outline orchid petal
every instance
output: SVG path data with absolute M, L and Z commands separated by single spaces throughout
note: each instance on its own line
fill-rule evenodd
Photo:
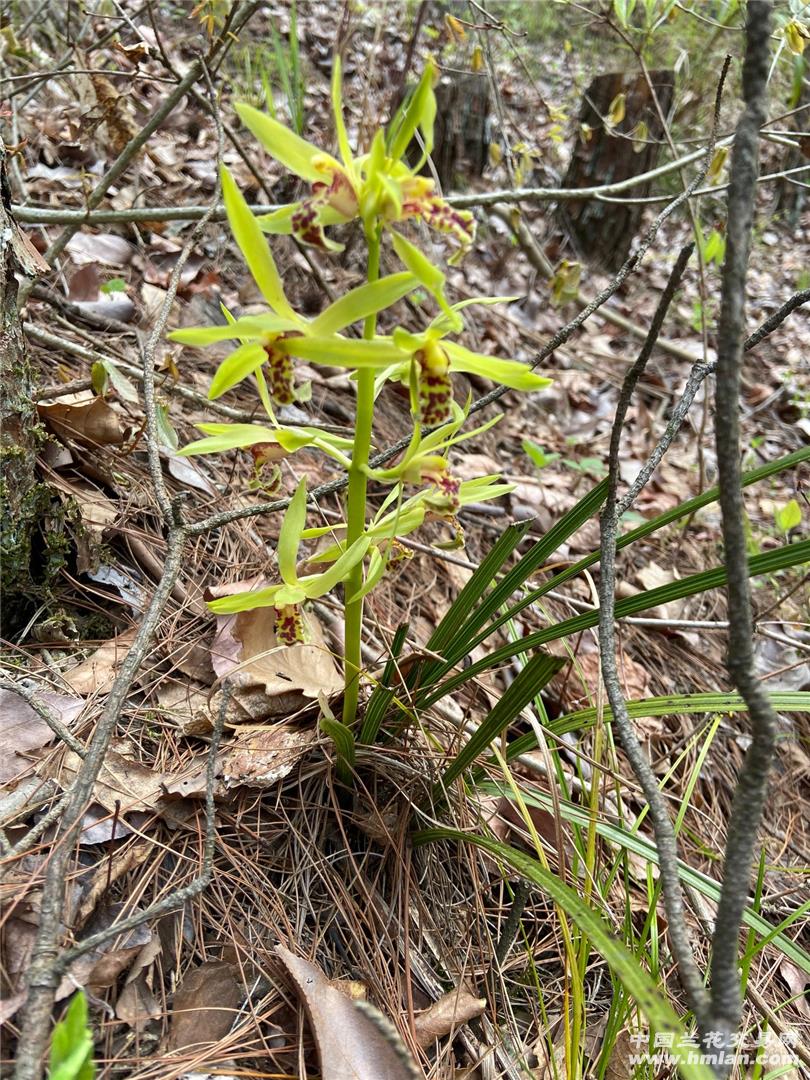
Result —
M 339 54 L 334 54 L 331 89 L 333 110 L 338 144 L 343 163 L 349 168 L 352 162 L 352 157 L 343 114 L 342 95 L 342 82 L 341 59 Z
M 320 164 L 326 156 L 322 151 L 297 135 L 284 125 L 266 114 L 247 104 L 241 103 L 235 105 L 235 109 L 241 120 L 271 155 L 293 173 L 310 182 L 323 180 L 323 169 L 312 163 L 317 159 Z M 335 167 L 340 168 L 339 164 L 335 159 L 331 159 Z
M 214 400 L 244 379 L 265 361 L 266 355 L 264 348 L 260 344 L 252 343 L 247 343 L 240 346 L 225 358 L 219 366 L 210 385 L 208 396 L 210 400 Z
M 185 345 L 198 347 L 226 340 L 236 339 L 241 340 L 254 339 L 296 328 L 300 324 L 272 315 L 240 318 L 226 325 L 201 327 L 188 327 L 175 330 L 168 334 L 168 339 Z
M 311 322 L 310 329 L 312 335 L 327 335 L 338 332 L 353 323 L 386 309 L 416 287 L 416 279 L 412 273 L 402 272 L 359 287 L 351 291 L 328 307 Z
M 340 367 L 357 368 L 377 368 L 401 360 L 401 353 L 389 339 L 383 338 L 353 340 L 337 337 L 318 337 L 308 335 L 278 340 L 274 345 L 281 351 L 320 364 Z
M 421 250 L 396 231 L 391 231 L 391 239 L 397 255 L 410 272 L 415 275 L 434 298 L 444 313 L 449 329 L 457 332 L 463 328 L 463 320 L 449 306 L 444 294 L 446 275 L 428 259 Z
M 223 597 L 207 602 L 207 606 L 213 613 L 221 615 L 233 614 L 258 608 L 273 606 L 282 586 L 277 585 L 250 592 L 243 592 Z
M 419 83 L 405 106 L 396 117 L 393 124 L 393 135 L 389 148 L 389 155 L 397 160 L 402 158 L 410 143 L 417 128 L 421 129 L 424 146 L 424 154 L 429 156 L 433 147 L 433 130 L 436 113 L 436 102 L 433 87 L 437 74 L 435 65 L 431 59 L 426 66 Z
M 280 576 L 287 585 L 296 586 L 299 582 L 297 571 L 297 558 L 301 537 L 306 521 L 306 504 L 307 500 L 306 479 L 302 478 L 286 510 L 279 535 L 277 546 L 277 558 Z
M 445 342 L 444 346 L 450 358 L 452 370 L 476 374 L 516 390 L 530 391 L 544 388 L 551 384 L 552 380 L 535 372 L 527 365 L 515 360 L 505 360 L 472 352 L 455 343 Z
M 363 559 L 371 543 L 371 538 L 365 534 L 359 538 L 339 557 L 329 569 L 320 574 L 300 580 L 305 590 L 308 598 L 315 599 L 324 595 L 344 581 L 349 571 L 359 562 Z
M 286 298 L 281 280 L 267 242 L 246 201 L 229 171 L 223 165 L 220 170 L 223 198 L 232 233 L 263 296 L 273 311 L 295 322 L 300 321 Z

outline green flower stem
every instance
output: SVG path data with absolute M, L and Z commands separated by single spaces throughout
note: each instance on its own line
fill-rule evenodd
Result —
M 374 407 L 375 370 L 359 368 L 356 373 L 357 383 L 357 400 L 354 443 L 349 478 L 347 502 L 347 549 L 364 534 L 366 522 L 367 467 L 370 453 Z M 343 723 L 351 726 L 356 720 L 362 659 L 361 650 L 363 623 L 363 598 L 345 603 L 345 642 Z M 366 230 L 368 249 L 367 279 L 369 283 L 379 280 L 381 230 L 375 223 Z M 345 595 L 350 598 L 360 592 L 363 585 L 363 559 L 352 570 L 345 582 Z M 376 332 L 376 315 L 372 314 L 365 319 L 364 338 L 372 339 Z

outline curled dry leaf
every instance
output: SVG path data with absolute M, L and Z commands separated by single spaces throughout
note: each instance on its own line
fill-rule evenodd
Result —
M 10 690 L 0 689 L 0 783 L 5 784 L 26 772 L 31 766 L 31 762 L 26 755 L 47 745 L 56 738 L 50 727 L 22 697 Z M 81 699 L 50 693 L 44 693 L 38 696 L 44 706 L 68 728 L 85 706 Z
M 275 617 L 271 607 L 218 618 L 216 635 L 211 645 L 211 658 L 215 673 L 222 680 L 226 675 L 233 691 L 228 722 L 260 721 L 271 716 L 288 714 L 306 705 L 321 692 L 329 696 L 342 689 L 342 678 L 317 620 L 308 612 L 304 612 L 305 629 L 309 639 L 307 644 L 278 645 L 275 635 Z M 206 600 L 257 587 L 256 579 L 206 592 Z
M 112 813 L 116 813 L 116 803 L 120 814 L 125 814 L 134 810 L 156 810 L 165 794 L 166 774 L 155 771 L 125 755 L 122 751 L 128 750 L 127 744 L 120 742 L 108 749 L 92 794 L 92 799 Z M 60 767 L 54 770 L 55 778 L 66 788 L 74 781 L 81 764 L 81 759 L 71 751 L 67 751 Z
M 486 1008 L 486 999 L 477 997 L 467 986 L 462 986 L 445 994 L 425 1011 L 416 1016 L 414 1023 L 416 1039 L 420 1046 L 427 1047 L 436 1039 L 444 1037 L 464 1023 L 481 1015 Z
M 91 445 L 119 445 L 124 442 L 125 434 L 121 418 L 106 401 L 89 393 L 84 392 L 62 396 L 56 400 L 37 403 L 37 410 L 48 427 L 61 438 Z
M 187 973 L 174 996 L 168 1047 L 172 1051 L 219 1042 L 230 1031 L 243 996 L 242 990 L 237 978 L 237 969 L 233 965 L 219 961 L 209 961 Z
M 322 1080 L 414 1080 L 420 1076 L 410 1055 L 392 1025 L 377 1010 L 365 1003 L 352 1001 L 331 983 L 319 968 L 294 954 L 282 945 L 277 945 L 275 951 L 293 980 L 307 1012 L 319 1054 Z
M 315 731 L 297 730 L 287 723 L 269 727 L 253 727 L 241 730 L 233 742 L 218 755 L 214 795 L 221 798 L 231 789 L 242 786 L 258 789 L 268 789 L 288 775 L 316 738 Z M 167 795 L 191 799 L 204 797 L 206 788 L 207 755 L 200 755 L 183 773 L 165 778 L 163 788 Z
M 136 631 L 131 629 L 106 642 L 86 659 L 63 675 L 63 681 L 78 694 L 87 695 L 100 694 L 109 692 L 119 667 L 125 658 L 134 639 Z

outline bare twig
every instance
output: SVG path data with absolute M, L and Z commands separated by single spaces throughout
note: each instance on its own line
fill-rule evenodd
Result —
M 695 1015 L 706 1018 L 710 1001 L 701 973 L 695 960 L 690 933 L 684 915 L 683 900 L 677 866 L 678 854 L 677 840 L 665 801 L 651 767 L 637 736 L 624 699 L 617 664 L 614 620 L 616 571 L 615 564 L 618 524 L 620 515 L 617 497 L 619 478 L 619 451 L 624 421 L 635 387 L 647 364 L 664 319 L 694 246 L 689 244 L 680 253 L 659 301 L 647 338 L 636 362 L 625 376 L 611 433 L 608 488 L 605 506 L 601 518 L 601 571 L 599 589 L 599 636 L 602 673 L 613 716 L 613 723 L 649 806 L 659 857 L 659 864 L 671 946 L 677 963 L 679 977 Z M 625 499 L 622 506 L 626 509 L 630 502 Z
M 727 582 L 729 632 L 727 665 L 732 681 L 749 707 L 752 741 L 737 781 L 728 830 L 721 895 L 717 912 L 711 963 L 712 1025 L 728 1047 L 740 1021 L 741 1001 L 738 965 L 740 923 L 749 892 L 753 856 L 775 747 L 777 718 L 763 689 L 754 674 L 753 633 L 745 520 L 741 486 L 739 409 L 746 282 L 754 210 L 759 150 L 759 126 L 765 114 L 770 45 L 771 4 L 763 0 L 749 0 L 747 11 L 746 50 L 743 73 L 745 109 L 736 129 L 732 158 L 728 210 L 726 259 L 723 266 L 721 307 L 719 321 L 716 402 L 716 448 Z
M 217 756 L 231 692 L 230 687 L 224 684 L 219 708 L 211 737 L 206 765 L 205 799 L 206 823 L 202 870 L 192 881 L 138 912 L 81 940 L 74 946 L 60 953 L 53 966 L 56 973 L 61 976 L 76 959 L 90 951 L 104 946 L 122 934 L 181 907 L 203 891 L 211 882 L 216 835 L 215 793 Z
M 795 294 L 787 301 L 771 316 L 744 342 L 743 351 L 748 351 L 752 349 L 777 328 L 794 310 L 810 301 L 810 289 L 806 289 Z

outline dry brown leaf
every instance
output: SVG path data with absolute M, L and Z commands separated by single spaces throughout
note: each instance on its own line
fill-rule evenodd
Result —
M 188 972 L 174 996 L 168 1045 L 169 1051 L 219 1042 L 230 1030 L 243 995 L 240 984 L 237 979 L 237 967 L 220 961 L 209 961 Z
M 0 784 L 5 784 L 27 771 L 32 763 L 26 756 L 28 752 L 38 750 L 56 738 L 50 727 L 22 697 L 10 690 L 0 689 Z M 68 728 L 85 705 L 81 699 L 50 693 L 43 693 L 38 696 L 46 708 Z
M 71 258 L 76 265 L 95 264 L 102 264 L 119 267 L 127 265 L 132 260 L 135 250 L 132 244 L 123 237 L 110 233 L 95 233 L 77 232 L 68 242 L 66 249 Z
M 215 796 L 222 797 L 231 789 L 242 786 L 260 789 L 270 788 L 288 775 L 316 738 L 315 731 L 297 730 L 287 723 L 269 727 L 242 728 L 236 738 L 217 756 Z M 163 787 L 167 795 L 191 799 L 204 798 L 206 790 L 207 755 L 200 755 L 181 773 L 164 776 Z
M 680 576 L 674 568 L 666 568 L 654 563 L 648 563 L 635 574 L 636 582 L 645 590 L 655 589 L 678 580 Z M 685 608 L 685 600 L 680 600 L 667 603 L 645 612 L 645 615 L 668 620 L 682 618 Z
M 637 1045 L 634 1041 L 629 1030 L 624 1029 L 619 1032 L 613 1045 L 605 1073 L 605 1080 L 632 1080 L 636 1071 L 636 1067 L 632 1062 L 632 1058 L 638 1054 Z
M 297 730 L 283 724 L 268 728 L 248 729 L 239 733 L 233 743 L 226 748 L 218 764 L 218 771 L 228 789 L 240 786 L 248 786 L 252 788 L 269 788 L 288 775 L 316 738 L 314 730 Z
M 120 634 L 102 645 L 90 656 L 73 668 L 64 673 L 62 680 L 78 694 L 89 696 L 109 692 L 119 667 L 125 658 L 137 632 L 133 629 Z
M 334 987 L 319 968 L 294 954 L 282 945 L 277 945 L 275 951 L 289 973 L 306 1008 L 319 1054 L 322 1080 L 413 1080 L 419 1076 L 412 1059 L 392 1025 L 375 1009 L 364 1003 L 355 1003 Z
M 136 810 L 155 810 L 163 797 L 166 774 L 155 771 L 126 756 L 113 744 L 107 752 L 92 794 L 92 800 L 114 813 L 118 803 L 118 813 L 123 814 Z M 73 782 L 81 765 L 81 758 L 69 750 L 65 755 L 56 777 L 64 787 Z M 129 747 L 120 741 L 117 746 L 125 750 Z
M 793 998 L 793 1005 L 804 1017 L 810 1019 L 810 1002 L 807 997 L 810 992 L 810 978 L 791 961 L 783 957 L 778 972 L 788 987 Z
M 166 715 L 168 720 L 184 735 L 202 735 L 210 733 L 213 727 L 209 703 L 209 693 L 202 689 L 179 681 L 161 684 L 157 694 L 159 707 Z
M 565 713 L 592 706 L 596 700 L 601 674 L 601 664 L 598 652 L 587 652 L 579 651 L 572 666 L 563 669 L 552 681 L 553 690 L 559 695 L 561 707 Z M 628 700 L 640 700 L 650 695 L 650 683 L 648 670 L 624 652 L 618 659 L 618 673 L 623 692 Z
M 38 403 L 37 409 L 47 426 L 62 438 L 75 440 L 91 445 L 120 445 L 124 440 L 124 430 L 121 418 L 102 398 L 84 393 L 65 395 L 57 400 Z
M 464 1023 L 481 1015 L 486 1008 L 486 999 L 477 997 L 463 984 L 457 989 L 449 992 L 441 997 L 426 1010 L 415 1017 L 414 1028 L 416 1039 L 420 1046 L 427 1047 L 435 1040 L 444 1037 Z
M 109 857 L 97 865 L 87 883 L 83 882 L 83 889 L 78 909 L 75 914 L 71 913 L 71 925 L 74 929 L 84 925 L 95 909 L 99 901 L 107 892 L 112 884 L 117 881 L 131 870 L 143 864 L 149 857 L 152 850 L 150 841 L 143 840 L 128 845 L 121 850 L 110 852 Z
M 232 693 L 228 722 L 258 721 L 297 710 L 322 693 L 330 696 L 342 688 L 342 679 L 318 622 L 309 612 L 304 612 L 305 627 L 310 642 L 279 647 L 275 637 L 275 618 L 272 608 L 264 608 L 219 618 L 217 633 L 211 645 L 211 658 L 215 673 L 221 679 L 228 675 Z M 256 587 L 254 580 L 224 589 L 206 591 L 206 599 Z
M 120 512 L 114 503 L 95 486 L 86 481 L 70 481 L 56 474 L 51 481 L 53 486 L 73 500 L 78 508 L 80 514 L 82 529 L 77 529 L 75 539 L 76 543 L 77 571 L 81 573 L 97 569 L 99 562 L 99 548 L 106 530 L 120 518 Z

